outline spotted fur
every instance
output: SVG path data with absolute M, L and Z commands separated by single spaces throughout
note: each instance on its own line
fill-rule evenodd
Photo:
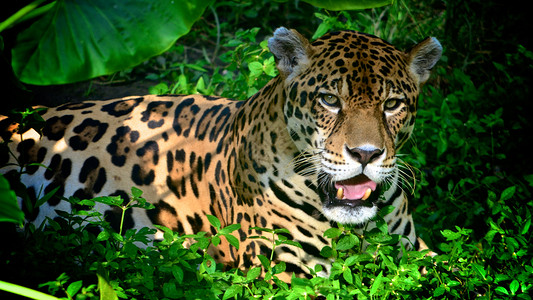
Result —
M 223 98 L 197 95 L 185 96 L 147 96 L 69 104 L 49 109 L 42 115 L 46 121 L 42 138 L 33 130 L 9 136 L 15 142 L 8 144 L 20 163 L 38 163 L 48 167 L 27 166 L 22 180 L 34 198 L 59 187 L 58 193 L 26 219 L 40 224 L 46 216 L 57 216 L 55 210 L 71 210 L 70 206 L 62 197 L 90 198 L 105 195 L 119 195 L 129 201 L 128 192 L 133 185 L 144 191 L 144 197 L 155 205 L 155 210 L 129 210 L 125 220 L 128 228 L 137 228 L 159 224 L 181 233 L 212 232 L 206 214 L 217 216 L 224 226 L 236 223 L 243 225 L 237 234 L 242 246 L 238 250 L 224 243 L 211 252 L 215 259 L 228 265 L 245 268 L 258 264 L 257 255 L 270 253 L 270 244 L 245 238 L 258 233 L 250 227 L 287 228 L 304 249 L 285 246 L 278 248 L 275 259 L 287 262 L 288 272 L 304 273 L 316 264 L 327 264 L 318 253 L 328 242 L 322 235 L 333 223 L 367 224 L 381 206 L 391 204 L 397 207 L 386 218 L 392 232 L 406 235 L 405 244 L 418 247 L 406 196 L 400 187 L 396 153 L 412 132 L 416 113 L 419 90 L 440 56 L 441 46 L 435 38 L 428 38 L 405 53 L 377 37 L 350 31 L 332 33 L 310 43 L 295 31 L 279 28 L 268 42 L 270 50 L 274 54 L 280 74 L 247 101 L 236 101 Z M 352 195 L 359 191 L 362 182 L 373 188 L 372 196 L 365 200 L 334 196 L 339 186 Z M 96 205 L 115 226 L 114 211 L 104 204 Z M 4 168 L 4 174 L 14 169 Z M 16 124 L 9 124 L 12 132 Z M 15 159 L 4 157 L 4 161 Z

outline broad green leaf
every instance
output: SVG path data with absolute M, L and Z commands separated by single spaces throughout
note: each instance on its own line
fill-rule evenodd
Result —
M 22 225 L 24 218 L 24 214 L 19 207 L 15 193 L 11 188 L 7 180 L 0 173 L 0 222 L 9 222 L 16 223 Z
M 15 73 L 21 81 L 29 84 L 42 85 L 60 84 L 76 82 L 112 73 L 135 66 L 153 56 L 160 54 L 170 48 L 178 38 L 187 33 L 192 25 L 203 13 L 205 9 L 213 0 L 202 1 L 198 0 L 177 1 L 167 0 L 156 1 L 148 0 L 57 0 L 54 5 L 48 12 L 17 36 L 16 44 L 12 51 L 13 60 L 12 65 Z

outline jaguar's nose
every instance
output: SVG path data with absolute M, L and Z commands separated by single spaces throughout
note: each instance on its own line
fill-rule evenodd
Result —
M 364 168 L 367 164 L 372 162 L 378 158 L 384 153 L 384 149 L 373 148 L 350 148 L 346 147 L 348 153 L 356 160 L 360 163 L 361 163 L 362 167 Z

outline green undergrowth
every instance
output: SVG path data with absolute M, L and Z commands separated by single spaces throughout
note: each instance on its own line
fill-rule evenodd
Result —
M 116 206 L 120 209 L 150 208 L 139 190 L 132 189 L 132 203 L 123 203 L 116 197 L 81 200 L 71 199 L 81 210 L 63 214 L 65 221 L 50 221 L 50 227 L 27 225 L 22 232 L 10 234 L 0 248 L 0 289 L 23 293 L 39 291 L 63 299 L 310 299 L 317 297 L 331 299 L 531 299 L 533 287 L 533 259 L 531 219 L 533 212 L 533 163 L 526 145 L 531 138 L 530 97 L 533 52 L 516 37 L 507 35 L 506 26 L 493 21 L 490 11 L 510 22 L 512 15 L 499 13 L 503 8 L 492 1 L 459 1 L 416 3 L 401 0 L 391 6 L 362 12 L 331 12 L 293 4 L 257 0 L 215 4 L 189 34 L 167 52 L 134 69 L 117 73 L 114 78 L 142 73 L 155 84 L 149 90 L 155 94 L 185 94 L 198 93 L 245 99 L 257 91 L 277 73 L 274 60 L 266 47 L 265 38 L 279 25 L 295 28 L 309 37 L 316 37 L 328 31 L 347 28 L 379 35 L 404 49 L 430 35 L 438 37 L 444 48 L 444 56 L 420 95 L 417 121 L 411 142 L 406 145 L 399 156 L 417 232 L 437 255 L 433 257 L 398 246 L 399 236 L 390 236 L 381 218 L 390 209 L 384 208 L 376 219 L 378 227 L 359 235 L 347 227 L 332 228 L 323 234 L 333 242 L 320 253 L 332 261 L 330 277 L 321 277 L 321 267 L 309 266 L 312 278 L 293 278 L 290 284 L 279 281 L 276 276 L 286 268 L 283 263 L 272 263 L 272 257 L 260 256 L 261 264 L 243 272 L 218 265 L 205 249 L 226 240 L 236 248 L 239 243 L 230 233 L 239 228 L 238 223 L 222 229 L 215 217 L 208 218 L 217 233 L 181 236 L 162 227 L 163 240 L 152 244 L 147 241 L 155 229 L 115 230 L 90 208 L 96 200 Z M 293 244 L 282 229 L 273 230 L 264 228 L 259 238 L 275 247 L 285 244 Z M 0 196 L 14 200 L 15 193 L 25 199 L 21 185 L 8 186 L 0 179 Z M 27 111 L 20 116 L 29 127 L 39 126 L 38 117 Z M 34 208 L 34 204 L 26 203 L 27 212 Z M 50 195 L 44 195 L 38 203 L 45 202 Z M 363 239 L 369 246 L 363 250 Z M 27 290 L 13 284 L 31 288 Z
M 164 227 L 157 227 L 164 232 L 162 241 L 150 243 L 149 238 L 156 229 L 127 230 L 122 234 L 113 230 L 100 213 L 91 209 L 96 201 L 117 207 L 125 211 L 133 207 L 150 208 L 139 189 L 132 189 L 132 201 L 124 204 L 120 197 L 101 197 L 90 200 L 68 199 L 73 205 L 84 209 L 61 214 L 65 219 L 60 221 L 48 220 L 49 227 L 26 226 L 24 233 L 26 239 L 21 250 L 2 253 L 3 269 L 18 272 L 25 281 L 37 281 L 39 290 L 62 299 L 177 299 L 308 299 L 320 295 L 328 299 L 374 299 L 481 298 L 488 299 L 511 296 L 521 299 L 530 299 L 533 276 L 529 252 L 531 215 L 531 209 L 527 210 L 527 220 L 517 216 L 505 203 L 516 196 L 516 188 L 508 188 L 499 195 L 491 194 L 487 200 L 491 204 L 493 218 L 489 219 L 490 229 L 481 240 L 473 240 L 472 229 L 457 227 L 443 230 L 439 233 L 444 239 L 438 246 L 440 254 L 434 257 L 427 256 L 427 251 L 409 251 L 397 244 L 401 236 L 390 235 L 382 216 L 393 210 L 385 206 L 376 220 L 378 226 L 359 235 L 347 227 L 340 226 L 326 231 L 324 235 L 333 242 L 322 250 L 320 254 L 332 260 L 330 277 L 315 276 L 323 270 L 319 266 L 311 269 L 312 278 L 293 278 L 290 284 L 278 280 L 277 275 L 285 270 L 285 263 L 272 263 L 272 257 L 260 256 L 261 266 L 255 266 L 244 273 L 238 269 L 227 270 L 208 254 L 207 247 L 218 245 L 224 238 L 234 247 L 239 247 L 239 241 L 231 234 L 241 226 L 236 224 L 221 228 L 220 222 L 212 215 L 208 218 L 216 233 L 207 235 L 204 231 L 193 235 L 180 235 Z M 255 228 L 264 235 L 249 238 L 260 238 L 272 243 L 273 248 L 285 244 L 297 245 L 286 238 L 287 230 Z M 0 282 L 0 288 L 25 295 L 25 291 Z M 18 270 L 22 262 L 26 270 Z M 190 242 L 190 247 L 184 247 L 184 242 Z M 369 245 L 362 248 L 363 240 Z

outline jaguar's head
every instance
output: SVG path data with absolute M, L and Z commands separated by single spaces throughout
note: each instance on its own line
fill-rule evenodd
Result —
M 269 48 L 274 55 L 283 81 L 286 96 L 284 110 L 285 122 L 294 142 L 302 154 L 300 159 L 305 161 L 306 167 L 300 170 L 302 174 L 317 176 L 319 186 L 322 192 L 323 214 L 330 220 L 347 224 L 357 224 L 365 222 L 375 216 L 382 186 L 388 183 L 397 181 L 397 151 L 408 139 L 413 129 L 420 86 L 428 79 L 431 69 L 439 60 L 442 50 L 440 43 L 434 38 L 427 38 L 407 52 L 403 52 L 377 37 L 350 31 L 343 31 L 326 35 L 312 43 L 293 30 L 279 28 L 269 40 Z

